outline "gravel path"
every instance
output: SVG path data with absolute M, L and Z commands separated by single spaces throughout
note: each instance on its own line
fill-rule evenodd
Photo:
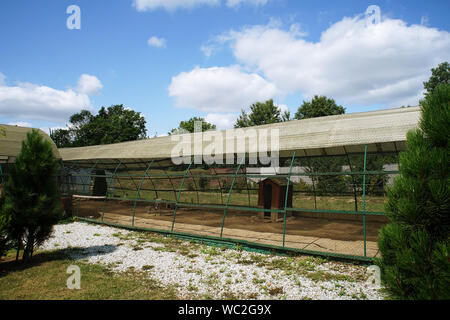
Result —
M 163 285 L 175 286 L 181 299 L 335 299 L 367 299 L 374 300 L 383 299 L 379 285 L 371 278 L 367 267 L 353 264 L 329 261 L 324 259 L 309 257 L 284 257 L 255 253 L 239 250 L 213 247 L 154 234 L 141 232 L 135 232 L 104 226 L 76 222 L 70 224 L 54 226 L 53 236 L 41 246 L 40 250 L 50 250 L 71 248 L 80 250 L 69 250 L 72 259 L 105 265 L 112 271 L 121 272 L 133 270 L 146 273 Z

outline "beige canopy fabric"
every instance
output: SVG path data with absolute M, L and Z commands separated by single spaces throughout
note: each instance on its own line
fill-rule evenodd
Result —
M 203 141 L 208 138 L 212 141 L 220 139 L 225 151 L 214 153 L 226 155 L 228 151 L 224 147 L 236 140 L 236 136 L 241 138 L 245 135 L 251 136 L 249 129 L 254 130 L 258 133 L 268 129 L 269 135 L 272 130 L 278 131 L 279 139 L 279 157 L 286 157 L 291 156 L 295 150 L 297 156 L 341 155 L 364 152 L 364 146 L 368 145 L 368 152 L 393 152 L 405 150 L 406 135 L 409 130 L 417 128 L 420 116 L 420 107 L 409 107 L 376 111 L 347 114 L 292 121 L 241 129 L 234 129 L 200 133 L 203 137 Z M 122 143 L 84 147 L 59 149 L 63 161 L 82 163 L 91 163 L 96 162 L 113 165 L 120 160 L 125 165 L 147 160 L 169 159 L 173 156 L 174 150 L 179 150 L 177 154 L 187 157 L 211 153 L 209 143 L 205 143 L 200 147 L 194 145 L 194 139 L 200 134 L 183 134 L 174 136 L 167 136 Z M 247 154 L 253 142 L 245 138 Z M 267 151 L 275 150 L 269 145 Z M 238 152 L 235 147 L 234 153 Z
M 22 143 L 26 138 L 27 133 L 32 131 L 32 128 L 30 128 L 15 126 L 0 124 L 0 163 L 13 163 L 20 152 L 21 151 Z M 39 129 L 37 129 L 44 138 L 52 144 L 52 148 L 55 156 L 59 159 L 61 159 L 61 157 L 56 146 L 51 139 L 46 133 Z

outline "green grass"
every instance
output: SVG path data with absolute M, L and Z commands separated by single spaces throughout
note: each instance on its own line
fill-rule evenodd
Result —
M 117 274 L 110 272 L 106 267 L 93 264 L 87 264 L 80 261 L 72 261 L 64 250 L 48 252 L 41 252 L 35 255 L 32 262 L 28 264 L 14 262 L 12 252 L 0 262 L 0 300 L 7 300 L 13 299 L 22 300 L 39 300 L 43 299 L 54 300 L 68 300 L 75 299 L 102 300 L 119 299 L 172 300 L 177 298 L 175 287 L 164 287 L 149 277 L 148 273 L 128 272 Z M 81 272 L 81 290 L 71 290 L 67 288 L 66 282 L 70 274 L 65 273 L 70 265 L 78 265 Z

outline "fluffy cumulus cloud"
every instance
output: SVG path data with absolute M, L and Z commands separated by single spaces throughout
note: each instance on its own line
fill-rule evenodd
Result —
M 134 0 L 133 4 L 138 11 L 150 11 L 158 9 L 163 9 L 169 11 L 174 11 L 178 9 L 192 9 L 196 7 L 205 6 L 219 6 L 222 4 L 222 0 Z M 243 5 L 259 6 L 263 6 L 267 4 L 269 0 L 227 0 L 224 2 L 227 7 L 233 8 L 237 8 Z
M 262 6 L 266 5 L 268 1 L 269 0 L 227 0 L 225 4 L 229 7 L 238 7 L 242 5 Z
M 322 35 L 318 43 L 305 40 L 296 28 L 284 29 L 274 24 L 247 27 L 237 31 L 231 31 L 220 38 L 228 39 L 234 55 L 238 62 L 260 74 L 273 83 L 285 93 L 299 92 L 307 98 L 315 94 L 321 94 L 333 97 L 341 103 L 366 105 L 381 104 L 388 106 L 398 106 L 417 103 L 423 92 L 423 82 L 429 78 L 431 68 L 450 59 L 450 33 L 421 25 L 408 25 L 403 20 L 383 19 L 379 24 L 367 26 L 364 17 L 359 16 L 352 18 L 345 18 L 329 27 Z
M 160 38 L 155 36 L 151 36 L 153 37 L 149 38 L 147 42 L 149 46 L 152 46 L 158 48 L 166 47 L 166 40 L 164 38 Z
M 78 82 L 77 91 L 80 93 L 88 95 L 95 95 L 100 93 L 103 87 L 102 83 L 101 82 L 97 77 L 90 75 L 86 74 L 82 74 L 79 79 Z
M 220 0 L 134 0 L 134 5 L 138 11 L 149 11 L 158 9 L 162 8 L 168 11 L 173 11 L 180 8 L 183 9 L 191 9 L 198 6 L 206 5 L 213 6 L 220 5 Z
M 96 77 L 86 75 L 82 75 L 79 79 L 77 89 L 58 90 L 44 85 L 40 85 L 29 83 L 20 83 L 10 86 L 0 83 L 0 117 L 2 116 L 16 119 L 22 123 L 21 119 L 49 121 L 51 122 L 62 123 L 66 122 L 69 116 L 85 108 L 92 109 L 89 94 L 98 93 L 102 86 Z
M 226 129 L 231 128 L 233 127 L 239 115 L 238 113 L 208 113 L 205 118 L 205 121 L 212 124 L 216 125 L 216 128 L 220 130 L 222 129 Z
M 241 108 L 245 108 L 257 101 L 263 101 L 272 98 L 278 94 L 278 90 L 275 85 L 267 81 L 257 74 L 244 72 L 237 66 L 221 67 L 201 68 L 197 67 L 189 72 L 183 72 L 172 78 L 169 88 L 169 95 L 175 99 L 175 105 L 179 107 L 185 107 L 205 112 L 238 112 Z

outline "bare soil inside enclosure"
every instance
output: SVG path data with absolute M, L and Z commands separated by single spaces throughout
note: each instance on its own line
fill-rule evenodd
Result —
M 286 234 L 349 241 L 356 241 L 363 240 L 363 220 L 362 216 L 355 220 L 340 219 L 342 214 L 329 215 L 325 218 L 321 217 L 317 218 L 312 214 L 303 214 L 298 216 L 293 215 L 286 220 Z M 120 217 L 122 224 L 131 224 L 133 211 L 133 201 L 122 201 L 108 200 L 105 205 L 103 200 L 82 200 L 74 202 L 74 213 L 81 217 L 88 217 L 94 219 L 101 219 L 103 207 L 105 207 L 105 218 L 112 216 Z M 257 217 L 257 212 L 252 212 L 228 210 L 225 221 L 224 227 L 230 229 L 238 229 L 257 232 L 283 234 L 283 219 L 279 219 L 275 222 Z M 192 225 L 220 228 L 222 223 L 223 210 L 215 210 L 204 208 L 185 208 L 179 207 L 177 210 L 175 224 Z M 163 222 L 172 223 L 174 210 L 162 204 L 156 209 L 148 204 L 138 203 L 135 210 L 135 220 L 149 219 Z M 379 229 L 385 224 L 380 217 L 366 216 L 366 241 L 377 241 Z

